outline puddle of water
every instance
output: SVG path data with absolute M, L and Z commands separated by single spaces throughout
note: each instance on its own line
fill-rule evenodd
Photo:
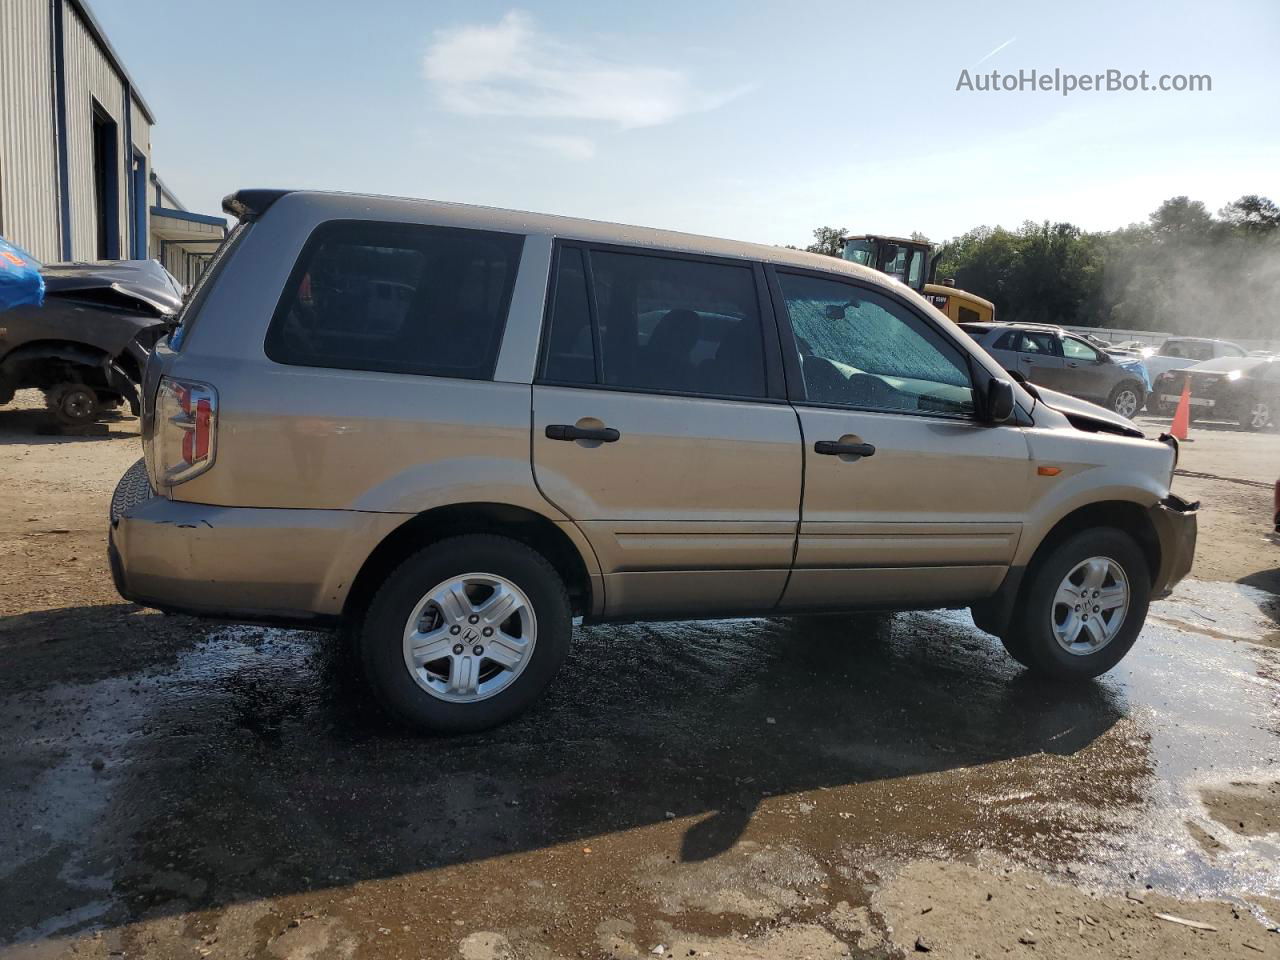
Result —
M 685 862 L 709 861 L 742 839 L 791 843 L 827 858 L 854 849 L 895 857 L 968 855 L 984 849 L 1112 888 L 1147 882 L 1184 894 L 1219 896 L 1278 891 L 1276 836 L 1240 837 L 1209 818 L 1198 797 L 1205 785 L 1277 777 L 1280 652 L 1218 636 L 1262 637 L 1275 626 L 1261 612 L 1267 597 L 1233 585 L 1191 583 L 1160 605 L 1129 658 L 1099 682 L 1066 689 L 1031 681 L 962 611 L 903 614 L 879 628 L 842 621 L 725 621 L 578 628 L 570 661 L 547 696 L 521 720 L 486 735 L 443 739 L 413 737 L 390 725 L 360 691 L 336 642 L 318 633 L 221 627 L 161 668 L 79 685 L 57 685 L 0 696 L 0 807 L 13 812 L 0 853 L 0 884 L 50 882 L 42 903 L 0 909 L 0 939 L 29 939 L 185 898 L 214 903 L 459 870 L 500 871 L 503 859 L 609 835 L 650 853 L 655 825 L 689 819 L 677 852 Z M 1222 843 L 1212 857 L 1194 841 L 1188 821 Z M 1214 628 L 1208 636 L 1169 624 L 1194 620 Z
M 1144 734 L 1153 771 L 1146 802 L 1106 842 L 1104 850 L 1080 865 L 1085 876 L 1114 885 L 1126 869 L 1155 886 L 1184 895 L 1231 897 L 1246 894 L 1275 894 L 1280 888 L 1280 836 L 1241 837 L 1210 818 L 1200 798 L 1201 789 L 1234 781 L 1273 782 L 1280 774 L 1277 738 L 1280 727 L 1280 653 L 1244 640 L 1264 640 L 1274 632 L 1274 623 L 1259 612 L 1270 596 L 1239 584 L 1185 583 L 1173 598 L 1153 606 L 1152 621 L 1126 659 L 1105 680 L 1124 689 L 1132 717 Z M 1222 845 L 1212 856 L 1202 848 L 1185 824 L 1193 824 Z

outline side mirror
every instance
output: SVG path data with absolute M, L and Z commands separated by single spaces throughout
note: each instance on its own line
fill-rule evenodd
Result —
M 1004 423 L 1009 421 L 1013 416 L 1015 404 L 1015 395 L 1013 384 L 1008 380 L 993 378 L 987 384 L 985 411 L 987 421 L 993 423 Z

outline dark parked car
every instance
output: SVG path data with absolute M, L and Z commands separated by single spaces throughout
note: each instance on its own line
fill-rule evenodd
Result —
M 1034 384 L 1100 404 L 1127 418 L 1133 418 L 1146 402 L 1147 389 L 1143 365 L 1113 357 L 1080 337 L 1051 325 L 1014 323 L 1008 324 L 967 323 L 959 325 L 1007 370 Z
M 1268 358 L 1244 357 L 1224 357 L 1163 373 L 1156 379 L 1153 390 L 1157 413 L 1170 417 L 1176 410 L 1185 382 L 1190 382 L 1191 415 L 1194 419 L 1236 421 L 1248 430 L 1262 430 L 1272 425 L 1280 408 L 1280 361 Z
M 45 282 L 45 298 L 43 306 L 21 306 L 0 312 L 0 404 L 9 402 L 20 388 L 42 389 L 55 418 L 68 425 L 87 423 L 125 401 L 138 413 L 138 386 L 145 361 L 156 341 L 170 330 L 184 295 L 178 282 L 155 260 L 46 265 L 41 271 Z

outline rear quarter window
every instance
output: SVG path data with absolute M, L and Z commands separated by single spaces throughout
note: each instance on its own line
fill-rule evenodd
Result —
M 1016 352 L 1020 349 L 1021 341 L 1020 333 L 1017 331 L 1010 331 L 1000 336 L 993 345 L 993 348 L 1009 351 Z
M 308 240 L 287 283 L 267 333 L 265 349 L 269 358 L 283 364 L 486 380 L 493 375 L 524 240 L 520 235 L 447 227 L 360 221 L 336 221 L 321 225 Z

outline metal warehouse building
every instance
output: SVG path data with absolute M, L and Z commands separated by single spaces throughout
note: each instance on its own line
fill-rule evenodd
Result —
M 156 120 L 84 0 L 0 0 L 0 234 L 45 261 L 157 258 L 183 283 L 192 283 L 226 232 L 226 220 L 186 212 L 154 173 L 151 149 L 151 129 Z

